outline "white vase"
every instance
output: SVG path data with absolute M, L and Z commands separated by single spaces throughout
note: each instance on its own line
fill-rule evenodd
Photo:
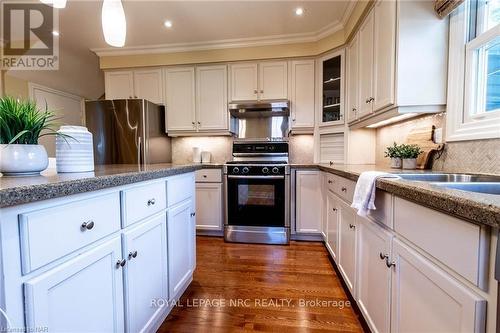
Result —
M 93 139 L 92 134 L 88 131 L 86 127 L 80 126 L 61 126 L 57 133 L 61 134 L 56 137 L 56 157 L 57 173 L 67 173 L 76 172 L 74 173 L 90 172 L 94 171 Z
M 391 163 L 390 167 L 393 168 L 397 169 L 401 169 L 402 162 L 401 158 L 397 158 L 393 157 L 391 159 Z
M 403 169 L 410 169 L 408 170 L 416 169 L 417 163 L 417 162 L 416 158 L 411 158 L 409 159 L 403 159 Z
M 48 155 L 43 145 L 25 144 L 2 144 L 0 147 L 0 172 L 5 176 L 18 176 L 39 175 L 41 171 L 45 170 L 48 165 Z

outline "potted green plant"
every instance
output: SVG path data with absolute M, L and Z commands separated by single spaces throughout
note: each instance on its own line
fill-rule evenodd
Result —
M 403 169 L 416 169 L 417 162 L 416 160 L 419 154 L 423 153 L 421 149 L 418 145 L 414 145 L 402 144 L 400 148 L 400 154 L 403 161 L 402 165 Z
M 19 100 L 8 96 L 0 98 L 0 171 L 3 175 L 10 176 L 36 175 L 48 167 L 48 158 L 47 153 L 43 145 L 38 144 L 39 138 L 46 135 L 59 135 L 54 129 L 56 117 L 53 112 L 49 111 L 46 105 L 45 110 L 40 110 L 34 101 L 28 100 Z
M 395 141 L 392 146 L 388 146 L 385 151 L 385 157 L 386 157 L 390 158 L 391 162 L 390 166 L 393 168 L 400 169 L 402 165 L 401 155 L 400 152 L 400 147 Z

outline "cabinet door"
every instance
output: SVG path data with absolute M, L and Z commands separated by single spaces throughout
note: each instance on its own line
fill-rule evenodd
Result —
M 110 72 L 105 72 L 105 95 L 106 99 L 123 99 L 134 98 L 134 86 L 133 71 L 114 71 Z
M 327 190 L 327 246 L 333 258 L 338 262 L 338 244 L 339 228 L 338 224 L 339 216 L 339 210 L 338 201 L 334 195 L 331 191 Z
M 166 299 L 168 295 L 167 242 L 166 213 L 162 212 L 136 227 L 127 231 L 123 235 L 123 257 L 128 260 L 125 270 L 125 290 L 126 332 L 140 332 L 147 328 L 150 321 L 162 308 L 150 306 L 153 299 Z
M 393 243 L 393 260 L 395 264 L 393 268 L 392 289 L 391 332 L 484 332 L 485 322 L 486 301 L 448 274 L 397 239 Z
M 197 229 L 208 230 L 222 230 L 222 183 L 196 183 L 196 225 Z
M 180 68 L 168 68 L 165 75 L 166 81 L 166 109 L 168 130 L 189 131 L 196 131 L 195 114 L 195 74 L 194 67 L 182 67 Z
M 359 103 L 358 88 L 360 83 L 359 80 L 359 73 L 358 69 L 359 65 L 359 37 L 360 36 L 356 35 L 349 45 L 347 49 L 347 92 L 346 90 L 347 97 L 347 107 L 348 123 L 356 119 L 359 108 Z
M 189 199 L 172 208 L 168 211 L 167 228 L 168 252 L 169 291 L 169 300 L 180 297 L 179 293 L 183 287 L 191 277 L 193 273 L 194 261 L 195 237 L 193 224 L 194 220 L 192 214 L 192 201 Z
M 291 102 L 292 130 L 308 129 L 312 131 L 314 124 L 315 100 L 315 60 L 302 60 L 300 61 L 291 61 Z
M 321 233 L 321 195 L 320 190 L 321 186 L 320 179 L 320 172 L 318 171 L 300 170 L 296 172 L 296 233 Z
M 162 74 L 161 69 L 153 69 L 151 70 L 138 70 L 134 71 L 134 97 L 137 98 L 145 99 L 157 104 L 163 104 L 163 95 Z
M 384 333 L 390 331 L 390 309 L 391 275 L 391 269 L 387 267 L 384 256 L 390 256 L 390 250 L 392 235 L 373 222 L 365 218 L 357 217 L 358 238 L 357 239 L 357 278 L 356 282 L 357 296 L 357 303 L 373 333 Z
M 359 118 L 372 112 L 372 102 L 369 101 L 373 96 L 373 51 L 374 47 L 373 42 L 374 20 L 373 10 L 366 18 L 359 31 L 359 109 L 358 118 Z
M 259 100 L 287 99 L 288 82 L 287 79 L 288 75 L 287 70 L 287 62 L 263 62 L 259 64 Z
M 228 130 L 228 122 L 229 114 L 227 108 L 227 70 L 225 65 L 221 66 L 204 66 L 196 68 L 196 100 L 197 120 L 198 130 Z
M 123 291 L 122 267 L 116 263 L 122 258 L 120 237 L 116 237 L 111 241 L 84 252 L 71 260 L 26 282 L 24 286 L 26 322 L 27 327 L 32 328 L 48 327 L 51 332 L 73 332 L 77 327 L 80 332 L 124 332 Z
M 355 297 L 356 273 L 356 214 L 354 210 L 346 204 L 339 200 L 339 230 L 338 267 L 352 295 Z
M 257 81 L 258 73 L 258 65 L 255 63 L 243 63 L 241 64 L 234 64 L 230 65 L 230 87 L 231 95 L 230 97 L 231 101 L 235 101 L 256 100 L 258 97 L 258 79 Z
M 383 108 L 394 104 L 395 84 L 395 56 L 396 52 L 395 48 L 396 38 L 396 1 L 380 1 L 376 3 L 374 10 L 374 74 L 373 111 L 375 112 Z

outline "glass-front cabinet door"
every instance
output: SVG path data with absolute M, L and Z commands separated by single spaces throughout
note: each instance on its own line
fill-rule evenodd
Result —
M 343 96 L 344 92 L 344 57 L 343 51 L 327 55 L 320 60 L 320 80 L 319 84 L 321 92 L 321 100 L 319 104 L 321 106 L 320 113 L 320 125 L 330 125 L 343 124 L 344 122 Z

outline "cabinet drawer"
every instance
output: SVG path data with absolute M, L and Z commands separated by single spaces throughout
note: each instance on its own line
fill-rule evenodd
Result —
M 22 272 L 26 274 L 68 254 L 94 242 L 120 229 L 120 200 L 118 192 L 66 204 L 26 213 L 19 215 L 22 264 Z
M 349 203 L 352 203 L 355 187 L 356 183 L 355 182 L 345 178 L 340 177 L 339 184 L 337 187 L 336 193 L 343 199 Z
M 194 173 L 185 174 L 168 178 L 167 181 L 167 192 L 168 208 L 183 201 L 193 196 L 194 196 L 195 190 Z
M 335 193 L 336 193 L 337 189 L 340 185 L 340 177 L 332 174 L 327 173 L 325 179 L 326 177 L 326 186 L 327 190 L 329 190 Z
M 222 182 L 222 176 L 221 169 L 204 169 L 200 170 L 195 171 L 195 181 L 198 182 Z
M 479 226 L 450 216 L 396 197 L 394 201 L 394 230 L 407 239 L 476 285 L 483 288 L 485 283 L 488 260 L 488 240 L 485 232 Z
M 121 193 L 122 199 L 122 211 L 123 209 L 122 223 L 123 227 L 126 227 L 160 211 L 166 208 L 166 182 L 163 181 L 156 182 L 133 187 L 122 191 Z

